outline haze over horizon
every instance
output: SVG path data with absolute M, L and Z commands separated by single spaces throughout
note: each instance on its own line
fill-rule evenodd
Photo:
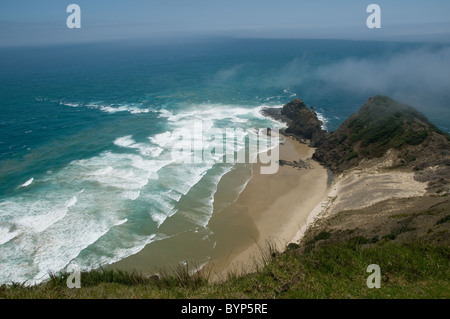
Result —
M 291 0 L 274 1 L 268 0 L 230 0 L 226 2 L 214 0 L 149 0 L 113 1 L 99 0 L 94 2 L 85 0 L 69 1 L 44 0 L 38 2 L 30 0 L 14 1 L 6 0 L 1 3 L 0 18 L 0 47 L 28 46 L 70 43 L 97 42 L 127 39 L 172 39 L 205 36 L 222 36 L 248 38 L 303 38 L 363 40 L 450 42 L 450 2 L 441 0 L 423 1 L 390 1 L 384 0 L 363 2 L 356 0 L 350 0 L 339 2 L 328 0 L 317 2 L 306 2 Z M 370 3 L 377 3 L 381 8 L 381 29 L 369 29 L 365 21 L 370 14 L 365 11 Z M 77 3 L 81 9 L 81 29 L 69 29 L 66 25 L 67 18 L 70 14 L 65 11 L 70 3 Z

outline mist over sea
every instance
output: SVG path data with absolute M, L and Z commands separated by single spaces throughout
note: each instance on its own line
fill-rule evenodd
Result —
M 175 236 L 192 234 L 189 244 L 207 245 L 211 251 L 215 246 L 208 226 L 217 185 L 224 175 L 239 168 L 240 179 L 226 199 L 232 203 L 251 177 L 251 165 L 227 163 L 175 163 L 171 155 L 177 140 L 172 134 L 175 130 L 191 130 L 194 120 L 201 120 L 204 130 L 233 128 L 252 129 L 275 128 L 284 126 L 260 115 L 261 108 L 280 106 L 298 97 L 314 107 L 328 131 L 334 130 L 372 95 L 382 94 L 414 106 L 444 131 L 450 132 L 450 46 L 435 44 L 373 42 L 326 40 L 253 40 L 223 38 L 156 44 L 151 41 L 0 49 L 0 284 L 12 282 L 39 282 L 47 278 L 50 271 L 60 271 L 72 263 L 86 270 L 113 263 L 138 252 L 145 246 Z M 200 264 L 209 260 L 206 254 L 195 257 Z M 162 226 L 169 223 L 174 232 L 165 233 Z

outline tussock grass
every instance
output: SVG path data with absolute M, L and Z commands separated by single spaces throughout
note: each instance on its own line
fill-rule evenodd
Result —
M 190 288 L 195 289 L 207 284 L 210 276 L 210 271 L 197 271 L 199 267 L 188 263 L 184 264 L 180 264 L 170 271 L 166 269 L 160 269 L 159 274 L 159 279 L 155 281 L 157 282 L 159 287 L 179 287 Z
M 109 270 L 99 270 L 81 274 L 82 289 L 67 289 L 66 284 L 67 274 L 53 274 L 48 282 L 35 286 L 28 287 L 18 283 L 0 286 L 0 298 L 193 298 L 241 299 L 246 298 L 371 298 L 450 298 L 450 246 L 422 242 L 406 243 L 380 241 L 368 247 L 360 246 L 356 243 L 328 243 L 313 249 L 300 249 L 292 244 L 284 253 L 276 252 L 274 242 L 270 243 L 262 250 L 258 267 L 251 273 L 243 275 L 231 272 L 227 279 L 221 282 L 209 282 L 210 271 L 193 272 L 196 268 L 191 265 L 180 265 L 171 271 L 161 272 L 158 278 L 145 277 L 140 274 Z M 369 264 L 377 264 L 381 267 L 382 281 L 380 289 L 369 289 L 366 285 L 368 274 L 366 270 Z

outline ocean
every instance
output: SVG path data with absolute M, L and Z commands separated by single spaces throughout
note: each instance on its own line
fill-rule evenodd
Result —
M 334 130 L 373 94 L 386 94 L 417 107 L 443 130 L 450 131 L 450 118 L 447 105 L 450 90 L 435 88 L 428 88 L 419 80 L 406 86 L 397 80 L 419 64 L 382 75 L 393 77 L 383 86 L 385 78 L 364 85 L 349 83 L 349 79 L 364 73 L 370 79 L 377 78 L 371 66 L 385 66 L 406 55 L 414 65 L 414 55 L 447 57 L 448 46 L 431 44 L 321 40 L 277 40 L 220 38 L 154 43 L 150 40 L 57 46 L 0 49 L 0 284 L 14 282 L 38 283 L 49 278 L 49 273 L 63 270 L 73 263 L 86 270 L 110 264 L 137 253 L 145 247 L 178 236 L 187 236 L 186 245 L 208 246 L 203 255 L 192 257 L 199 264 L 206 262 L 215 246 L 208 226 L 219 181 L 227 174 L 236 174 L 227 196 L 222 196 L 222 207 L 234 202 L 252 175 L 251 164 L 218 161 L 179 163 L 173 159 L 174 146 L 180 141 L 174 132 L 191 132 L 194 121 L 201 121 L 204 130 L 281 128 L 285 125 L 261 116 L 261 108 L 281 106 L 295 98 L 301 98 L 315 109 L 327 130 Z M 162 252 L 172 256 L 171 261 L 187 262 L 186 257 L 171 251 Z M 430 108 L 424 107 L 423 100 L 430 100 Z M 235 145 L 242 150 L 246 145 Z

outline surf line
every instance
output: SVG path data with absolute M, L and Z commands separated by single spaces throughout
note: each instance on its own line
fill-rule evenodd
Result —
M 279 165 L 279 149 L 275 146 L 278 146 L 280 142 L 279 130 L 277 128 L 257 129 L 229 128 L 211 128 L 207 130 L 203 130 L 203 121 L 197 119 L 193 121 L 193 129 L 184 128 L 180 128 L 171 133 L 171 138 L 175 143 L 172 149 L 171 155 L 173 160 L 177 163 L 195 164 L 212 162 L 217 163 L 221 162 L 230 164 L 239 163 L 257 163 L 259 157 L 259 163 L 263 164 L 260 168 L 261 174 L 274 174 L 278 171 Z M 242 145 L 239 150 L 238 145 Z
M 34 180 L 33 176 L 32 178 L 31 178 L 24 183 L 17 188 L 20 188 L 26 187 L 32 184 Z

